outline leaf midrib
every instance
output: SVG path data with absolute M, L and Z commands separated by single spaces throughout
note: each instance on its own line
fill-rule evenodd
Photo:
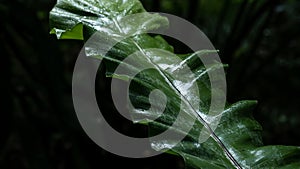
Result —
M 138 43 L 136 42 L 131 38 L 130 39 L 134 45 L 138 48 L 148 61 L 158 70 L 159 74 L 163 77 L 173 90 L 183 98 L 183 100 L 196 115 L 196 117 L 205 128 L 210 132 L 211 136 L 216 143 L 220 146 L 225 153 L 227 158 L 237 169 L 242 169 L 242 167 L 240 165 L 230 152 L 226 147 L 225 145 L 212 129 L 208 123 L 200 116 L 191 104 L 183 94 L 181 94 L 180 90 L 176 88 L 176 87 L 168 77 L 161 69 L 156 63 L 154 63 Z M 124 34 L 125 33 L 122 29 L 118 23 L 118 22 L 116 19 L 112 18 L 113 22 L 120 32 Z

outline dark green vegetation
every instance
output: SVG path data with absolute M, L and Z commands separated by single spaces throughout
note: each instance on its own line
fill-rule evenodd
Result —
M 118 1 L 104 0 L 100 1 L 90 0 L 60 0 L 50 13 L 51 33 L 56 34 L 59 39 L 82 39 L 87 40 L 93 32 L 99 31 L 103 39 L 119 42 L 107 55 L 96 54 L 97 48 L 90 49 L 86 52 L 87 56 L 91 56 L 97 58 L 104 58 L 107 73 L 111 75 L 120 77 L 123 74 L 115 74 L 111 67 L 115 67 L 121 63 L 126 57 L 136 51 L 140 51 L 140 56 L 136 55 L 134 60 L 141 65 L 152 65 L 158 73 L 151 71 L 143 71 L 133 79 L 132 90 L 130 94 L 132 102 L 139 110 L 129 110 L 136 116 L 145 116 L 134 120 L 149 126 L 149 133 L 158 133 L 168 129 L 179 134 L 184 134 L 188 136 L 169 151 L 173 153 L 181 155 L 184 159 L 187 168 L 295 168 L 299 167 L 300 147 L 274 146 L 263 146 L 261 135 L 261 127 L 252 117 L 251 112 L 256 103 L 251 101 L 246 101 L 227 106 L 217 129 L 206 142 L 199 144 L 198 141 L 201 129 L 205 127 L 211 131 L 209 124 L 204 120 L 208 112 L 210 95 L 203 95 L 196 105 L 192 103 L 197 99 L 196 93 L 191 86 L 182 85 L 176 86 L 175 80 L 181 84 L 185 84 L 184 79 L 179 77 L 173 76 L 173 69 L 176 68 L 175 73 L 185 69 L 181 66 L 175 67 L 187 62 L 196 76 L 187 83 L 191 84 L 193 80 L 199 87 L 200 94 L 211 93 L 210 89 L 209 80 L 205 71 L 216 71 L 215 69 L 205 70 L 200 60 L 194 59 L 199 56 L 193 54 L 183 57 L 181 62 L 178 63 L 170 62 L 170 54 L 159 52 L 147 52 L 147 48 L 154 48 L 166 50 L 173 53 L 173 48 L 159 37 L 152 37 L 148 35 L 138 35 L 142 29 L 153 29 L 155 24 L 165 25 L 167 23 L 166 19 L 157 15 L 143 14 L 143 19 L 136 19 L 129 24 L 115 23 L 119 21 L 114 17 L 146 12 L 138 0 Z M 149 101 L 147 97 L 150 91 L 156 89 L 160 89 L 167 97 L 167 105 L 166 109 L 159 119 L 152 122 L 148 122 L 148 118 L 155 117 L 157 112 L 149 110 Z M 174 144 L 174 140 L 167 138 L 162 138 L 162 140 L 156 140 L 151 144 L 154 149 L 161 150 L 170 147 Z M 178 117 L 179 109 L 183 110 L 185 118 L 180 120 L 178 127 L 171 127 Z M 184 129 L 185 125 L 190 123 L 191 119 L 199 117 L 193 127 L 188 133 Z M 128 32 L 132 32 L 132 37 L 120 42 L 118 37 L 122 36 L 125 29 Z M 161 101 L 157 100 L 152 103 L 158 107 Z M 129 69 L 137 69 L 138 67 L 129 64 Z M 191 73 L 184 73 L 179 76 L 188 77 Z M 155 65 L 152 60 L 160 60 Z M 198 105 L 200 105 L 200 111 L 197 110 Z M 183 93 L 188 93 L 182 98 Z M 99 47 L 106 44 L 98 44 Z M 137 90 L 142 87 L 144 90 Z M 182 102 L 183 107 L 180 106 Z
M 3 95 L 5 99 L 4 107 L 5 111 L 2 124 L 3 135 L 5 139 L 1 140 L 1 164 L 6 168 L 93 168 L 100 167 L 105 163 L 113 167 L 117 161 L 124 162 L 124 167 L 139 168 L 180 168 L 182 164 L 175 161 L 174 157 L 164 155 L 154 158 L 138 160 L 115 157 L 101 150 L 88 139 L 80 128 L 72 108 L 70 90 L 70 78 L 74 61 L 77 56 L 79 44 L 64 45 L 71 42 L 56 42 L 48 36 L 47 19 L 47 12 L 52 8 L 43 2 L 38 3 L 29 1 L 27 5 L 22 2 L 11 2 L 1 3 L 1 15 L 3 22 L 1 37 L 4 48 L 2 72 L 4 80 L 9 79 L 8 84 L 4 82 Z M 230 65 L 228 72 L 229 80 L 229 98 L 231 102 L 243 99 L 255 99 L 259 101 L 258 109 L 255 114 L 265 129 L 264 136 L 267 143 L 275 144 L 298 145 L 299 109 L 298 89 L 299 81 L 297 74 L 299 67 L 299 35 L 298 31 L 299 23 L 299 3 L 294 1 L 288 1 L 284 3 L 280 1 L 199 1 L 199 5 L 180 1 L 164 1 L 154 4 L 145 1 L 147 10 L 169 12 L 182 16 L 199 25 L 212 40 L 216 47 L 221 50 L 221 56 L 224 62 Z M 132 135 L 144 135 L 143 128 L 130 125 L 120 118 L 112 117 L 110 113 L 107 117 L 119 130 Z M 109 98 L 106 93 L 100 93 L 109 85 L 109 81 L 103 85 L 100 71 L 99 84 L 99 98 Z M 175 52 L 187 52 L 180 48 L 180 44 L 174 43 Z M 101 105 L 104 109 L 111 110 L 110 100 Z M 145 165 L 138 165 L 144 161 Z M 139 134 L 131 131 L 140 131 Z M 19 11 L 19 15 L 14 13 Z

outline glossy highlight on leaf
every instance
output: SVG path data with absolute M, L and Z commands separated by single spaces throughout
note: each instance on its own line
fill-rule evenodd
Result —
M 94 32 L 99 31 L 100 35 L 113 41 L 118 41 L 120 36 L 130 33 L 131 37 L 120 42 L 105 56 L 92 48 L 86 51 L 88 56 L 104 59 L 107 69 L 107 75 L 113 77 L 126 80 L 130 77 L 114 73 L 117 68 L 127 56 L 137 51 L 141 52 L 136 57 L 136 65 L 127 65 L 129 69 L 135 70 L 144 65 L 151 65 L 154 69 L 141 72 L 132 79 L 130 98 L 135 108 L 130 111 L 135 122 L 146 124 L 149 126 L 150 135 L 155 135 L 166 130 L 171 130 L 179 135 L 187 135 L 179 144 L 174 144 L 173 139 L 152 140 L 151 145 L 156 151 L 164 151 L 171 148 L 170 153 L 180 155 L 184 158 L 187 168 L 259 168 L 300 168 L 300 148 L 289 146 L 264 146 L 261 137 L 262 127 L 252 116 L 252 111 L 256 104 L 256 101 L 243 101 L 227 106 L 223 113 L 218 127 L 207 141 L 203 143 L 198 143 L 200 131 L 205 127 L 205 118 L 210 105 L 211 88 L 207 72 L 223 68 L 221 64 L 210 65 L 209 70 L 205 67 L 195 54 L 175 55 L 173 48 L 160 36 L 152 36 L 139 33 L 168 25 L 168 20 L 160 15 L 145 13 L 140 20 L 122 22 L 121 18 L 131 14 L 146 12 L 139 0 L 58 0 L 57 4 L 50 13 L 51 34 L 56 34 L 58 39 L 70 39 L 87 40 Z M 154 121 L 150 120 L 158 116 L 157 111 L 149 109 L 149 92 L 159 88 L 167 98 L 165 111 Z M 181 77 L 172 77 L 173 72 L 179 72 L 187 67 L 191 68 L 193 75 L 187 83 L 185 77 L 191 74 L 184 71 L 180 73 Z M 186 118 L 180 120 L 177 127 L 172 126 L 181 110 Z M 217 51 L 200 51 L 196 54 L 204 55 L 210 55 Z M 155 51 L 148 51 L 149 48 L 161 49 L 168 52 Z M 187 132 L 183 129 L 188 125 L 193 125 L 192 129 Z M 151 103 L 159 107 L 162 101 L 158 100 Z M 175 58 L 182 58 L 177 62 Z M 185 109 L 182 110 L 181 103 Z M 195 118 L 198 119 L 193 123 Z

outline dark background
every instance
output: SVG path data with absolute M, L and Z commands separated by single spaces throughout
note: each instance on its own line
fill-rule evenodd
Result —
M 72 105 L 71 82 L 73 67 L 79 51 L 82 45 L 81 41 L 63 40 L 56 40 L 55 36 L 49 36 L 48 13 L 55 4 L 55 0 L 1 0 L 0 7 L 1 71 L 1 104 L 0 168 L 6 169 L 66 169 L 115 168 L 119 166 L 133 168 L 152 169 L 184 168 L 181 158 L 169 155 L 163 155 L 146 159 L 129 159 L 113 155 L 103 150 L 91 141 L 81 128 L 78 122 Z M 264 128 L 263 139 L 266 144 L 279 144 L 299 146 L 300 129 L 300 76 L 300 1 L 292 0 L 192 0 L 142 0 L 143 4 L 148 11 L 156 11 L 170 13 L 183 17 L 195 24 L 206 33 L 220 53 L 221 60 L 231 66 L 227 69 L 228 89 L 228 100 L 232 103 L 239 100 L 249 99 L 258 100 L 258 105 L 255 111 L 254 115 Z M 133 125 L 117 116 L 107 114 L 113 112 L 109 94 L 106 89 L 109 85 L 109 79 L 104 80 L 100 71 L 98 98 L 104 100 L 100 106 L 106 112 L 106 116 L 113 126 L 121 132 L 133 135 L 146 136 L 147 132 L 145 127 Z M 174 43 L 176 49 L 181 53 L 180 44 Z

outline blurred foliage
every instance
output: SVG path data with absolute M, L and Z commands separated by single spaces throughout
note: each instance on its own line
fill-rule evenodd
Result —
M 92 142 L 81 129 L 72 106 L 71 89 L 72 70 L 82 43 L 75 41 L 57 41 L 55 37 L 49 35 L 48 14 L 56 1 L 36 0 L 15 0 L 9 1 L 0 0 L 0 9 L 1 29 L 0 33 L 2 58 L 0 69 L 3 80 L 1 84 L 2 108 L 0 150 L 0 168 L 28 168 L 32 169 L 49 168 L 56 168 L 60 169 L 69 168 L 100 168 L 107 164 L 112 168 L 118 167 L 121 163 L 123 167 L 138 168 L 183 168 L 182 160 L 169 155 L 162 155 L 147 159 L 129 159 L 116 156 L 104 151 Z M 298 94 L 299 94 L 300 79 L 298 75 L 300 67 L 300 1 L 294 0 L 180 0 L 141 0 L 148 11 L 158 11 L 174 14 L 185 18 L 194 23 L 202 29 L 220 52 L 221 59 L 230 66 L 227 72 L 228 78 L 228 96 L 229 102 L 245 99 L 253 99 L 258 100 L 259 106 L 254 114 L 264 128 L 264 139 L 267 144 L 299 145 L 300 107 Z M 144 136 L 145 128 L 137 127 L 116 115 L 106 114 L 108 119 L 116 129 L 130 135 L 139 135 Z M 105 79 L 107 83 L 100 85 L 97 90 L 99 100 L 103 97 L 109 97 L 109 79 Z M 105 112 L 115 112 L 111 103 L 100 102 L 100 107 L 106 110 Z M 100 70 L 98 80 L 105 80 Z M 183 45 L 173 42 L 176 48 Z

